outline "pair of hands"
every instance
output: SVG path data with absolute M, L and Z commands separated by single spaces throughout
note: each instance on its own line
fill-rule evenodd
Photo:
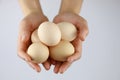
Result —
M 55 23 L 63 22 L 64 21 L 69 22 L 75 25 L 78 31 L 77 37 L 76 38 L 72 43 L 75 48 L 75 52 L 72 56 L 68 57 L 67 61 L 63 62 L 60 62 L 53 60 L 49 58 L 46 62 L 43 63 L 44 68 L 47 70 L 49 70 L 51 65 L 52 65 L 56 66 L 54 68 L 54 72 L 57 73 L 64 73 L 73 62 L 79 59 L 80 59 L 82 51 L 82 41 L 84 41 L 88 33 L 88 28 L 86 20 L 80 16 L 76 14 L 72 13 L 62 13 L 64 14 L 60 14 L 55 17 L 53 21 Z M 40 24 L 45 21 L 48 21 L 48 18 L 46 16 L 42 15 L 41 15 L 38 13 L 31 13 L 31 14 L 27 16 L 21 21 L 19 30 L 18 45 L 18 56 L 22 58 L 24 60 L 34 69 L 38 72 L 42 71 L 41 70 L 40 66 L 38 65 L 40 64 L 33 63 L 31 58 L 26 52 L 28 47 L 31 43 L 31 33 L 36 29 L 37 29 Z

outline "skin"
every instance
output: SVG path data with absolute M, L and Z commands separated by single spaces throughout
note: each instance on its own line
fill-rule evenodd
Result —
M 26 16 L 34 12 L 36 12 L 40 13 L 41 17 L 42 16 L 44 15 L 42 11 L 41 6 L 39 2 L 39 0 L 19 0 L 20 5 L 23 13 L 24 15 L 25 16 Z
M 75 52 L 72 56 L 68 57 L 67 61 L 63 62 L 58 62 L 56 61 L 54 69 L 55 74 L 56 73 L 61 73 L 61 74 L 65 72 L 70 66 L 73 62 L 79 59 L 80 59 L 82 52 L 82 43 L 85 39 L 88 34 L 88 27 L 87 22 L 84 18 L 79 15 L 81 8 L 83 0 L 62 0 L 61 6 L 60 9 L 59 14 L 56 16 L 55 17 L 53 21 L 53 22 L 57 24 L 57 23 L 62 22 L 64 21 L 69 22 L 73 24 L 74 24 L 77 29 L 77 33 L 78 33 L 76 38 L 73 42 L 72 40 L 72 43 L 75 48 Z
M 68 57 L 67 61 L 63 62 L 56 62 L 54 70 L 55 73 L 64 73 L 67 69 L 67 67 L 68 69 L 70 65 L 75 61 L 79 59 L 80 59 L 82 51 L 82 43 L 85 39 L 88 33 L 88 29 L 86 20 L 77 14 L 68 12 L 66 12 L 61 14 L 60 14 L 55 17 L 54 20 L 55 23 L 63 22 L 64 21 L 69 22 L 75 25 L 77 29 L 77 33 L 78 33 L 76 38 L 73 42 L 72 40 L 72 43 L 75 48 L 75 52 L 72 56 Z
M 76 27 L 78 31 L 77 37 L 76 38 L 72 43 L 75 48 L 75 52 L 72 56 L 68 57 L 68 58 L 65 62 L 61 62 L 55 61 L 51 59 L 48 59 L 43 65 L 47 71 L 48 69 L 49 71 L 51 64 L 55 66 L 54 68 L 54 72 L 57 73 L 64 73 L 70 66 L 73 62 L 79 59 L 80 59 L 82 51 L 82 43 L 85 39 L 88 34 L 88 29 L 87 22 L 84 18 L 79 15 L 82 4 L 82 0 L 62 0 L 61 6 L 58 15 L 54 18 L 53 22 L 57 24 L 58 23 L 64 21 L 70 22 L 74 24 Z M 32 62 L 32 60 L 29 55 L 27 55 L 26 51 L 28 47 L 31 43 L 30 38 L 31 33 L 43 22 L 46 21 L 48 21 L 47 17 L 44 15 L 41 9 L 39 2 L 39 0 L 19 0 L 19 2 L 20 4 L 25 17 L 23 19 L 20 23 L 19 35 L 18 40 L 18 56 L 22 58 L 24 60 L 34 69 L 38 72 L 40 72 L 41 68 L 40 68 L 39 64 L 36 64 Z
M 18 56 L 27 62 L 30 66 L 31 67 L 37 71 L 38 72 L 42 71 L 41 70 L 40 66 L 38 65 L 40 64 L 37 64 L 33 63 L 31 58 L 26 52 L 28 47 L 31 43 L 30 38 L 32 32 L 36 29 L 37 29 L 40 24 L 45 21 L 48 21 L 48 19 L 42 12 L 39 2 L 39 0 L 19 0 L 19 2 L 21 6 L 23 13 L 25 17 L 21 20 L 19 27 L 18 43 Z M 50 65 L 49 62 L 49 60 L 47 60 L 44 64 L 43 62 L 43 66 L 44 66 L 46 70 L 48 70 Z

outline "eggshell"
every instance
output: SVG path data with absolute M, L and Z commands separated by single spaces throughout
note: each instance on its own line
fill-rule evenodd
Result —
M 49 56 L 49 52 L 48 47 L 39 42 L 40 43 L 32 43 L 28 48 L 27 52 L 28 54 L 32 59 L 34 63 L 41 63 L 45 62 L 48 58 Z
M 61 36 L 63 40 L 72 41 L 76 38 L 77 34 L 77 30 L 75 26 L 71 23 L 67 22 L 61 22 L 57 24 L 61 32 Z
M 31 36 L 31 40 L 33 43 L 36 42 L 40 42 L 37 31 L 37 29 L 33 31 Z
M 67 58 L 73 54 L 74 54 L 74 48 L 72 44 L 70 42 L 66 41 L 61 41 L 58 45 L 50 47 L 49 50 L 50 48 L 50 57 L 53 59 L 57 61 L 66 61 Z
M 38 31 L 38 36 L 41 42 L 42 42 L 48 46 L 52 46 L 56 45 L 60 42 L 61 38 L 61 34 L 60 30 L 57 25 L 57 24 L 50 22 L 44 22 L 39 26 Z

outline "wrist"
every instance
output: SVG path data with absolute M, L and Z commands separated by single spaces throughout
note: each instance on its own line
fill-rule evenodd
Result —
M 26 16 L 30 14 L 35 14 L 33 13 L 38 14 L 40 14 L 38 15 L 44 16 L 43 12 L 37 9 L 32 9 L 30 10 L 29 10 L 25 12 L 24 13 L 25 17 Z
M 59 11 L 59 14 L 80 14 L 76 12 L 77 11 L 68 10 L 66 11 Z
M 79 14 L 80 12 L 83 0 L 62 0 L 61 6 L 60 9 L 59 14 L 64 13 L 69 13 L 67 12 L 71 13 L 74 13 Z
M 65 16 L 70 15 L 78 15 L 80 14 L 70 11 L 66 11 L 62 12 L 59 12 L 58 16 L 59 15 L 67 15 Z
M 43 14 L 40 3 L 39 4 L 39 0 L 19 0 L 20 5 L 22 9 L 24 15 L 26 16 L 32 13 L 36 12 L 37 14 L 37 12 L 41 14 Z

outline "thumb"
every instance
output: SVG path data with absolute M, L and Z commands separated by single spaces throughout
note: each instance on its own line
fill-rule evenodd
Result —
M 54 17 L 53 22 L 57 24 L 58 23 L 63 21 L 62 17 L 61 19 L 62 16 L 58 15 Z
M 85 39 L 87 36 L 89 32 L 87 25 L 84 25 L 78 28 L 81 28 L 77 30 L 79 30 L 78 33 L 78 37 L 83 41 L 85 41 Z
M 85 41 L 86 36 L 87 38 L 88 31 L 84 30 L 82 30 L 81 29 L 80 34 L 79 36 L 82 41 Z

